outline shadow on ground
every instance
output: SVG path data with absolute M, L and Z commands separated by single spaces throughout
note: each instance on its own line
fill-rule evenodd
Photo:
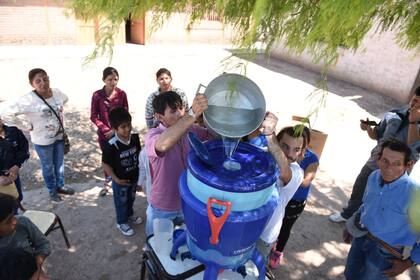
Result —
M 103 174 L 101 166 L 101 152 L 97 140 L 96 127 L 90 122 L 90 113 L 89 109 L 79 111 L 75 108 L 66 108 L 65 117 L 66 130 L 69 136 L 71 144 L 71 150 L 65 157 L 65 180 L 66 184 L 86 182 L 93 180 L 103 181 Z M 42 187 L 44 184 L 40 168 L 39 159 L 30 142 L 30 157 L 21 170 L 20 175 L 22 179 L 25 190 Z M 141 139 L 143 139 L 147 129 L 137 130 L 134 127 L 133 131 L 138 131 Z M 30 140 L 28 133 L 25 134 L 29 142 Z

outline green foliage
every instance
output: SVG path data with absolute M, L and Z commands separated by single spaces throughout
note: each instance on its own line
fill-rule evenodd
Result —
M 377 32 L 396 28 L 400 45 L 406 48 L 419 50 L 420 42 L 420 2 L 407 0 L 280 0 L 273 1 L 267 0 L 181 0 L 177 1 L 169 0 L 70 0 L 69 7 L 76 17 L 85 20 L 96 18 L 102 19 L 100 24 L 103 28 L 100 33 L 101 40 L 97 44 L 96 54 L 105 53 L 102 49 L 112 49 L 113 44 L 112 35 L 117 30 L 116 26 L 121 24 L 124 20 L 141 16 L 147 11 L 154 11 L 153 28 L 157 28 L 172 14 L 178 12 L 188 12 L 190 21 L 186 29 L 199 20 L 207 13 L 216 11 L 220 16 L 225 24 L 229 24 L 235 28 L 235 34 L 234 43 L 240 48 L 252 51 L 255 43 L 259 40 L 264 40 L 267 46 L 267 54 L 274 43 L 281 40 L 291 52 L 300 53 L 304 50 L 311 51 L 316 61 L 325 65 L 333 65 L 338 57 L 337 50 L 342 46 L 356 50 L 366 34 L 372 27 L 377 25 Z
M 108 54 L 111 60 L 114 42 L 112 35 L 116 33 L 120 24 L 126 19 L 142 17 L 148 10 L 153 12 L 152 26 L 147 28 L 153 32 L 172 14 L 178 12 L 186 12 L 189 16 L 189 22 L 185 29 L 190 30 L 192 25 L 208 13 L 217 12 L 223 23 L 234 27 L 234 42 L 240 51 L 222 62 L 226 69 L 239 68 L 243 74 L 246 70 L 246 64 L 240 62 L 232 67 L 231 58 L 238 54 L 244 58 L 253 58 L 256 52 L 255 43 L 259 41 L 265 41 L 267 55 L 276 42 L 281 41 L 290 52 L 298 54 L 306 50 L 310 52 L 314 58 L 315 62 L 324 66 L 321 78 L 317 87 L 326 89 L 326 78 L 328 67 L 335 64 L 338 58 L 338 50 L 342 47 L 356 51 L 368 31 L 375 27 L 376 32 L 387 30 L 396 30 L 397 40 L 402 47 L 420 51 L 420 1 L 416 0 L 188 0 L 69 0 L 69 9 L 76 17 L 84 20 L 99 19 L 99 37 L 96 48 L 88 60 L 100 55 Z M 310 111 L 308 117 L 315 116 L 326 100 L 326 92 L 321 90 L 321 95 L 316 91 L 308 97 L 312 100 L 317 98 L 318 103 Z

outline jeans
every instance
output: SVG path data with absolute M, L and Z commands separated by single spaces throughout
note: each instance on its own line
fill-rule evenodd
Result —
M 133 215 L 133 205 L 135 198 L 136 193 L 136 189 L 134 185 L 119 185 L 113 181 L 112 184 L 114 204 L 115 205 L 117 224 L 125 224 L 128 222 L 128 218 Z
M 362 203 L 362 201 L 365 190 L 369 175 L 374 171 L 365 165 L 364 165 L 354 183 L 350 199 L 349 199 L 347 207 L 342 209 L 344 210 L 340 213 L 342 217 L 348 219 L 357 211 Z
M 259 238 L 256 243 L 256 248 L 260 254 L 264 261 L 265 265 L 268 265 L 270 253 L 275 246 L 276 244 L 276 242 L 270 243 L 268 243 Z
M 159 219 L 157 218 L 167 219 L 171 219 L 174 223 L 174 225 L 180 225 L 184 222 L 184 218 L 183 214 L 181 210 L 177 211 L 167 211 L 158 209 L 149 204 L 146 211 L 147 216 L 146 229 L 146 235 L 149 236 L 153 234 L 153 219 Z
M 34 144 L 34 147 L 40 159 L 41 166 L 43 178 L 46 185 L 51 195 L 55 195 L 57 192 L 57 188 L 60 188 L 64 186 L 64 144 L 63 140 L 56 140 L 53 144 L 47 145 L 40 145 Z
M 388 260 L 395 258 L 395 257 L 384 249 L 376 242 L 370 239 L 366 235 L 359 238 L 355 238 L 352 243 L 351 248 L 348 255 L 346 267 L 344 273 L 346 280 L 376 280 L 389 279 L 382 274 L 383 270 L 389 269 L 392 265 Z

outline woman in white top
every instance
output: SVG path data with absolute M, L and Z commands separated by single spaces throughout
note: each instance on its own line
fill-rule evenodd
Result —
M 64 152 L 63 129 L 60 123 L 63 123 L 63 110 L 64 104 L 68 101 L 68 97 L 58 89 L 51 89 L 49 78 L 45 70 L 36 68 L 29 71 L 28 77 L 33 90 L 19 98 L 18 101 L 7 108 L 5 114 L 19 115 L 23 114 L 28 120 L 30 124 L 30 132 L 31 140 L 40 159 L 43 177 L 46 185 L 49 191 L 50 197 L 53 202 L 59 202 L 63 200 L 59 194 L 74 194 L 74 190 L 68 187 L 64 186 Z

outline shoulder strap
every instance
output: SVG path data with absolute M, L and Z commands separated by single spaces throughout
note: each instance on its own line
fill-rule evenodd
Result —
M 65 130 L 62 122 L 58 114 L 46 100 L 39 94 L 34 90 L 33 92 L 50 108 L 58 120 L 60 124 L 61 128 L 63 132 L 64 134 L 65 132 Z

